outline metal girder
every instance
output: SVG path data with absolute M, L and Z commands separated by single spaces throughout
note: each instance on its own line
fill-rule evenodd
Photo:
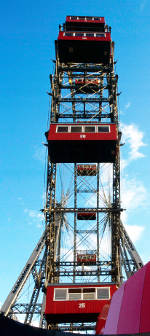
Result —
M 39 296 L 43 283 L 43 281 L 45 274 L 44 275 L 45 270 L 46 252 L 45 250 L 45 252 L 43 256 L 43 258 L 40 264 L 40 267 L 38 272 L 36 271 L 34 279 L 35 280 L 35 284 L 31 297 L 29 305 L 28 313 L 27 311 L 24 322 L 26 324 L 31 324 L 33 316 L 36 310 L 36 307 Z M 32 274 L 33 276 L 33 271 Z
M 75 262 L 71 261 L 60 261 L 59 263 L 57 262 L 54 263 L 57 265 L 59 264 L 62 268 L 62 266 L 73 266 L 75 264 L 77 266 L 78 266 L 78 262 L 76 260 Z M 112 263 L 109 261 L 96 261 L 95 264 L 97 266 L 103 266 L 108 267 L 112 266 Z M 89 263 L 87 262 L 86 262 L 86 265 L 90 265 L 90 261 Z
M 27 279 L 31 273 L 34 266 L 40 254 L 45 246 L 45 243 L 46 233 L 44 230 L 44 232 L 38 243 L 32 253 L 27 262 L 25 266 L 21 272 L 11 291 L 5 301 L 1 308 L 1 312 L 3 312 L 5 316 L 8 316 L 11 311 L 12 307 L 15 303 L 19 295 L 19 294 L 23 287 Z
M 111 245 L 112 250 L 111 255 L 112 253 L 112 261 L 115 266 L 115 271 L 112 277 L 112 281 L 117 283 L 120 284 L 121 280 L 121 273 L 120 252 L 120 215 L 121 211 L 120 206 L 120 158 L 119 145 L 118 147 L 118 154 L 117 152 L 115 163 L 113 163 L 113 203 L 111 207 L 115 209 L 115 211 L 111 213 L 111 220 L 112 240 L 112 247 Z
M 46 262 L 45 266 L 46 268 L 45 283 L 45 287 L 47 287 L 47 283 L 50 282 L 53 277 L 54 269 L 54 264 L 53 264 L 55 257 L 55 243 L 56 231 L 55 218 L 55 214 L 51 210 L 55 205 L 55 196 L 56 176 L 56 164 L 51 163 L 49 159 L 48 158 L 47 177 L 47 188 L 46 207 L 50 210 L 45 213 L 46 225 Z
M 77 193 L 97 193 L 97 190 L 95 189 L 77 189 Z
M 120 227 L 121 235 L 120 233 L 121 239 L 121 250 L 122 262 L 125 268 L 125 273 L 126 271 L 127 278 L 135 272 L 139 270 L 140 268 L 144 266 L 143 262 L 138 253 L 126 230 L 125 229 L 122 222 L 120 222 Z M 129 255 L 131 259 L 129 260 L 128 254 Z
M 99 73 L 101 70 L 102 74 L 104 72 L 111 72 L 111 66 L 109 65 L 103 66 L 105 65 L 100 64 L 90 63 L 86 64 L 84 63 L 68 64 L 70 65 L 63 63 L 59 63 L 58 66 L 58 70 L 61 71 L 65 72 L 66 71 L 68 72 L 70 69 L 75 72 L 81 72 L 79 71 L 87 72 L 85 71 L 91 72 L 95 72 Z
M 59 208 L 53 208 L 51 209 L 51 213 L 55 213 L 53 212 L 60 213 L 71 213 L 86 212 L 86 213 L 88 212 L 92 212 L 99 213 L 97 212 L 104 213 L 117 213 L 119 211 L 123 211 L 122 207 L 121 209 L 120 207 L 119 209 L 114 207 L 106 208 L 107 207 L 103 208 L 103 207 L 101 208 L 63 208 L 57 209 Z M 47 209 L 43 209 L 43 213 L 44 212 L 48 213 L 49 210 Z
M 75 110 L 75 115 L 76 119 L 82 119 L 82 118 L 86 119 L 90 119 L 94 120 L 99 118 L 98 117 L 99 110 L 91 111 L 93 110 L 79 111 Z M 111 113 L 107 113 L 107 114 L 102 112 L 101 115 L 101 117 L 107 119 L 112 117 L 112 114 Z M 65 118 L 71 119 L 73 116 L 73 114 L 65 113 Z M 64 114 L 58 113 L 57 116 L 59 119 L 63 118 L 64 120 Z
M 15 315 L 20 314 L 30 314 L 30 305 L 26 303 L 18 303 L 14 305 L 13 308 L 13 312 Z M 34 308 L 35 308 L 34 310 L 34 314 L 40 314 L 41 312 L 41 306 L 43 305 L 39 304 L 36 304 Z
M 96 277 L 101 275 L 106 276 L 108 276 L 112 274 L 112 270 L 101 270 L 97 271 L 99 270 L 93 271 L 80 271 L 74 270 L 76 271 L 70 270 L 63 270 L 61 271 L 60 269 L 59 274 L 56 272 L 55 271 L 55 276 L 59 276 L 57 275 L 64 277 L 71 277 L 69 276 L 73 277 L 73 276 L 77 277 L 81 276 L 82 277 L 88 276 L 92 276 Z
M 85 229 L 83 230 L 79 229 L 81 230 L 76 230 L 76 232 L 81 234 L 84 233 L 88 234 L 89 233 L 97 233 L 97 232 L 96 228 L 95 230 L 91 229 L 93 230 L 87 230 Z
M 95 97 L 91 98 L 70 98 L 54 97 L 54 99 L 58 102 L 67 102 L 71 103 L 69 102 L 82 103 L 93 103 L 91 102 L 97 103 L 104 102 L 108 103 L 109 101 L 109 99 L 107 98 L 93 98 Z

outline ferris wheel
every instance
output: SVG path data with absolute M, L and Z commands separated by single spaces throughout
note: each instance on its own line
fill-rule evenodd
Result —
M 2 311 L 5 316 L 11 316 L 16 318 L 17 314 L 24 316 L 24 324 L 32 324 L 34 317 L 38 317 L 38 326 L 51 329 L 72 330 L 94 330 L 98 315 L 109 306 L 112 295 L 125 278 L 127 278 L 144 265 L 141 260 L 121 221 L 120 215 L 123 210 L 120 204 L 120 148 L 121 134 L 119 127 L 117 100 L 118 93 L 117 86 L 118 77 L 114 68 L 114 44 L 111 39 L 111 28 L 106 26 L 104 17 L 67 16 L 64 24 L 60 29 L 58 37 L 55 42 L 56 58 L 54 73 L 50 75 L 50 90 L 49 94 L 51 103 L 50 120 L 50 125 L 46 135 L 48 151 L 46 201 L 45 206 L 42 210 L 45 217 L 45 229 L 42 236 L 18 278 L 2 307 Z

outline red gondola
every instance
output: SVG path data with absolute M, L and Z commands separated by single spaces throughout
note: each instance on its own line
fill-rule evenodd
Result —
M 59 34 L 58 39 L 56 42 L 56 52 L 58 55 L 60 61 L 65 63 L 70 62 L 83 63 L 81 62 L 88 63 L 99 63 L 108 64 L 110 60 L 111 48 L 111 39 L 110 32 L 70 32 L 60 31 Z
M 96 254 L 92 253 L 81 253 L 79 254 L 78 252 L 77 257 L 77 264 L 80 265 L 84 264 L 85 265 L 95 265 L 96 263 Z
M 77 175 L 80 176 L 96 176 L 97 172 L 97 168 L 96 165 L 78 165 L 77 168 Z
M 102 284 L 89 284 L 85 285 L 81 284 L 67 284 L 63 285 L 57 284 L 48 285 L 47 290 L 46 297 L 46 301 L 45 316 L 48 323 L 79 322 L 95 322 L 98 316 L 102 309 L 106 304 L 110 304 L 110 301 L 114 292 L 116 291 L 117 287 L 115 284 Z
M 99 79 L 86 79 L 82 78 L 80 79 L 76 79 L 75 81 L 75 85 L 76 93 L 81 93 L 79 94 L 84 93 L 82 94 L 87 93 L 92 93 L 97 92 L 99 91 L 100 81 Z
M 93 162 L 114 162 L 115 158 L 118 140 L 117 125 L 115 124 L 51 124 L 49 132 L 47 133 L 48 147 L 50 158 L 53 163 L 60 162 L 67 162 L 71 163 L 78 162 L 88 163 Z
M 104 32 L 105 30 L 105 21 L 104 17 L 99 17 L 81 16 L 67 16 L 66 19 L 66 21 L 64 25 L 64 30 L 67 31 L 82 31 L 86 32 L 87 31 Z
M 77 215 L 77 219 L 80 220 L 95 220 L 96 218 L 96 213 L 94 212 L 78 212 Z

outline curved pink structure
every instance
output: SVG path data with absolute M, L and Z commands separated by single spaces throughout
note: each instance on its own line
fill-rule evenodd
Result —
M 108 315 L 103 333 L 104 335 L 113 334 L 128 334 L 143 333 L 150 332 L 150 261 L 145 266 L 128 279 L 114 294 L 111 303 Z

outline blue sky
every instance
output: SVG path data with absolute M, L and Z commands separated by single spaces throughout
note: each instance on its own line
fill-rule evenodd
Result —
M 41 144 L 45 141 L 44 133 L 48 128 L 47 120 L 49 108 L 49 100 L 46 93 L 49 88 L 49 75 L 53 70 L 52 60 L 55 56 L 54 41 L 57 37 L 59 24 L 64 22 L 66 15 L 86 15 L 105 16 L 106 23 L 112 27 L 112 38 L 115 42 L 115 48 L 116 70 L 119 76 L 119 91 L 123 93 L 119 97 L 119 108 L 121 125 L 124 132 L 123 140 L 126 144 L 122 148 L 122 204 L 127 210 L 123 218 L 141 256 L 146 263 L 150 258 L 150 248 L 149 244 L 150 228 L 150 181 L 149 177 L 150 167 L 149 153 L 150 149 L 150 133 L 149 129 L 150 117 L 150 98 L 149 94 L 150 90 L 150 46 L 149 42 L 150 22 L 150 4 L 148 0 L 90 0 L 70 1 L 66 0 L 44 1 L 36 0 L 11 1 L 7 0 L 1 4 L 1 37 L 0 41 L 1 47 L 0 60 L 1 65 L 0 96 L 1 118 L 0 128 L 1 144 L 0 166 L 1 212 L 0 235 L 0 302 L 3 302 L 40 236 L 44 225 L 39 211 L 43 206 L 43 197 L 45 189 L 44 178 L 46 163 L 45 147 Z

